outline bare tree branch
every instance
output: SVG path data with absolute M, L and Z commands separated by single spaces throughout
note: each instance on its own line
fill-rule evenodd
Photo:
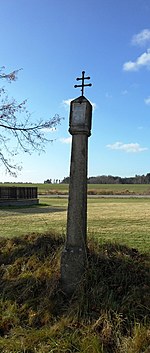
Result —
M 44 149 L 46 142 L 54 141 L 46 138 L 45 135 L 45 129 L 53 128 L 61 122 L 61 118 L 57 114 L 53 117 L 48 120 L 44 121 L 42 120 L 36 123 L 33 123 L 31 114 L 28 111 L 26 107 L 26 100 L 18 104 L 14 99 L 10 100 L 9 99 L 3 86 L 0 90 L 0 156 L 0 161 L 4 166 L 7 172 L 11 175 L 16 176 L 21 167 L 13 163 L 13 158 L 18 154 L 20 150 L 30 154 L 34 151 L 38 151 L 38 153 L 45 150 Z M 16 70 L 10 73 L 6 74 L 4 71 L 4 66 L 0 70 L 0 79 L 4 79 L 10 82 L 17 80 L 17 75 L 20 70 Z
M 5 66 L 4 66 L 0 68 L 0 79 L 5 79 L 9 82 L 16 81 L 18 72 L 21 70 L 23 69 L 21 69 L 15 70 L 9 73 L 5 73 L 4 70 L 5 70 Z

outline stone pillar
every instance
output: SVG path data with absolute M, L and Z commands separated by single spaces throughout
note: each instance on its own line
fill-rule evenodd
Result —
M 83 96 L 82 96 L 71 102 L 70 117 L 70 127 L 69 131 L 72 135 L 72 149 L 71 154 L 70 177 L 68 209 L 67 222 L 67 235 L 65 247 L 61 259 L 61 277 L 63 289 L 68 293 L 73 293 L 77 285 L 81 280 L 87 265 L 87 172 L 88 150 L 88 136 L 90 136 L 91 125 L 92 109 L 90 102 Z

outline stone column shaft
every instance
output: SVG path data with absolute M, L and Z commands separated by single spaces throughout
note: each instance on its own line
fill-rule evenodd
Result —
M 72 136 L 72 149 L 71 156 L 70 173 L 69 196 L 68 208 L 67 227 L 67 247 L 77 247 L 82 248 L 83 251 L 86 247 L 87 225 L 87 167 L 88 145 L 88 138 L 86 134 L 76 134 Z
M 86 269 L 87 263 L 87 246 L 86 242 L 87 232 L 87 160 L 88 138 L 87 134 L 74 134 L 72 137 L 72 149 L 71 156 L 70 173 L 69 196 L 68 206 L 67 229 L 67 235 L 66 244 L 64 250 L 62 254 L 61 263 L 61 276 L 62 282 L 64 289 L 67 293 L 73 293 L 77 285 L 79 284 Z
M 67 235 L 65 247 L 61 259 L 61 275 L 62 285 L 66 293 L 72 294 L 82 279 L 87 266 L 87 174 L 88 152 L 88 137 L 90 136 L 92 112 L 92 107 L 89 101 L 85 97 L 81 96 L 71 102 L 70 115 L 69 131 L 72 136 L 72 145 L 70 169 L 69 199 L 68 202 L 67 229 Z

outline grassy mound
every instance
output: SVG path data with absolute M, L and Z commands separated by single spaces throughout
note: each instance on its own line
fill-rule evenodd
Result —
M 53 234 L 33 234 L 23 237 L 7 239 L 0 238 L 0 353 L 46 353 L 50 352 L 67 353 L 71 352 L 90 353 L 150 353 L 150 257 L 145 254 L 140 254 L 137 250 L 116 244 L 105 244 L 101 246 L 91 240 L 89 244 L 89 266 L 83 279 L 73 296 L 69 298 L 61 291 L 60 274 L 60 256 L 64 241 L 63 237 Z

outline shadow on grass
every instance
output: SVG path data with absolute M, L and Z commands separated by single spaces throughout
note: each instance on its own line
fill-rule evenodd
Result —
M 38 204 L 40 205 L 28 206 L 22 206 L 16 207 L 14 206 L 0 207 L 0 211 L 14 212 L 20 214 L 40 214 L 51 213 L 62 212 L 66 211 L 67 208 L 65 207 L 57 207 L 51 206 L 47 204 Z
M 64 238 L 55 234 L 46 234 L 41 235 L 33 234 L 21 238 L 5 239 L 0 239 L 0 291 L 1 303 L 0 312 L 3 312 L 0 327 L 0 332 L 2 336 L 8 333 L 12 327 L 17 325 L 21 327 L 33 327 L 37 328 L 45 325 L 54 323 L 58 317 L 72 313 L 76 316 L 79 321 L 92 322 L 97 321 L 103 312 L 109 312 L 112 317 L 118 315 L 122 317 L 124 330 L 130 329 L 135 320 L 141 322 L 149 319 L 150 311 L 150 259 L 148 255 L 139 253 L 136 249 L 132 249 L 118 244 L 105 244 L 101 246 L 90 241 L 89 248 L 89 263 L 87 272 L 76 292 L 71 298 L 67 298 L 61 289 L 60 278 L 60 256 L 62 247 L 64 243 Z M 9 316 L 4 314 L 9 310 Z M 98 325 L 97 330 L 101 330 Z

